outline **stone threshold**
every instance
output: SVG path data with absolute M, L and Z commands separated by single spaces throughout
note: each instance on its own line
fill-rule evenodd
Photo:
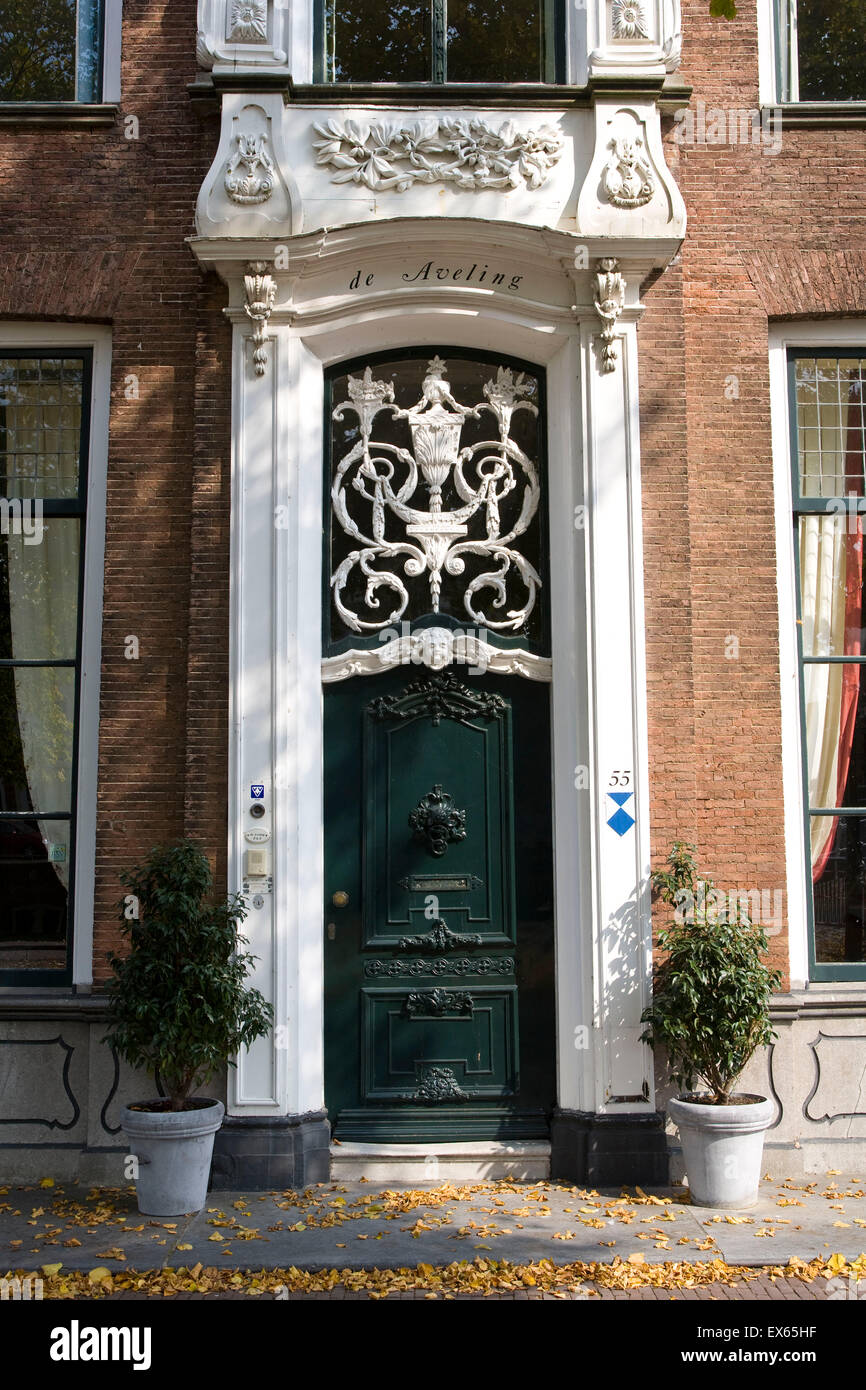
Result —
M 508 1179 L 519 1181 L 544 1181 L 550 1178 L 550 1143 L 546 1141 L 524 1141 L 511 1143 L 483 1141 L 466 1141 L 457 1143 L 399 1144 L 336 1142 L 331 1143 L 331 1179 L 357 1181 L 361 1178 L 377 1182 L 388 1181 L 412 1184 L 427 1181 L 478 1181 Z

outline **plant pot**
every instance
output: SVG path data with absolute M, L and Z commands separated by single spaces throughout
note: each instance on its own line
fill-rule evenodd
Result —
M 678 1126 L 692 1203 L 699 1206 L 740 1210 L 757 1204 L 765 1132 L 772 1121 L 775 1107 L 772 1101 L 756 1095 L 737 1096 L 738 1104 L 718 1105 L 697 1103 L 688 1097 L 672 1098 L 668 1104 L 669 1115 Z
M 139 1211 L 144 1215 L 166 1217 L 200 1211 L 205 1204 L 215 1134 L 222 1122 L 225 1112 L 222 1102 L 214 1100 L 202 1107 L 176 1112 L 135 1109 L 125 1105 L 121 1115 L 122 1128 L 130 1143 L 130 1151 L 138 1160 L 139 1167 L 136 1185 Z M 154 1101 L 139 1104 L 160 1104 Z

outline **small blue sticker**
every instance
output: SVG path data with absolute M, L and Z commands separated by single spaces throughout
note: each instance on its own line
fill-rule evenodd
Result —
M 250 793 L 251 799 L 256 800 L 264 799 L 265 789 L 263 784 L 252 784 L 250 788 Z
M 607 794 L 617 807 L 616 811 L 608 818 L 607 823 L 621 838 L 635 825 L 635 820 L 631 814 L 624 809 L 625 802 L 632 798 L 633 792 L 609 792 Z

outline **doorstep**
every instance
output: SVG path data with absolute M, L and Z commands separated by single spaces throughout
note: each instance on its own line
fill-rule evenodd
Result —
M 371 1181 L 389 1181 L 413 1184 L 424 1181 L 473 1180 L 477 1181 L 507 1179 L 530 1182 L 547 1180 L 550 1175 L 550 1142 L 544 1141 L 431 1143 L 427 1144 L 392 1144 L 345 1142 L 336 1141 L 331 1144 L 331 1179 L 358 1181 L 361 1177 Z

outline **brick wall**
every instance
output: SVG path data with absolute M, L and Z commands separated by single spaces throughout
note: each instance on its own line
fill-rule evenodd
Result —
M 116 904 L 122 891 L 117 875 L 156 844 L 187 832 L 202 838 L 224 882 L 227 719 L 225 702 L 228 622 L 228 487 L 231 331 L 221 312 L 225 290 L 202 275 L 183 239 L 192 233 L 195 199 L 218 142 L 218 112 L 200 115 L 185 88 L 195 77 L 196 0 L 124 0 L 122 110 L 113 129 L 3 127 L 0 132 L 0 316 L 7 319 L 46 317 L 111 323 L 113 347 L 104 606 L 94 962 L 97 979 L 106 976 L 105 954 L 116 945 Z M 139 637 L 140 660 L 124 658 L 124 637 Z M 138 118 L 138 139 L 126 139 L 128 115 Z M 138 377 L 138 399 L 127 398 L 127 377 Z
M 768 320 L 866 312 L 866 146 L 862 130 L 783 128 L 781 150 L 749 144 L 678 144 L 669 119 L 664 148 L 689 210 L 689 231 L 682 251 L 681 302 L 670 271 L 646 293 L 647 312 L 640 329 L 653 840 L 654 863 L 662 861 L 674 836 L 696 839 L 703 870 L 724 887 L 785 889 L 778 666 L 778 634 L 768 367 Z M 683 0 L 684 57 L 681 77 L 709 109 L 758 107 L 756 0 L 739 0 L 736 21 L 710 18 L 707 0 Z M 788 945 L 783 934 L 771 940 L 773 963 L 785 970 Z M 726 638 L 738 640 L 739 658 L 726 657 Z

